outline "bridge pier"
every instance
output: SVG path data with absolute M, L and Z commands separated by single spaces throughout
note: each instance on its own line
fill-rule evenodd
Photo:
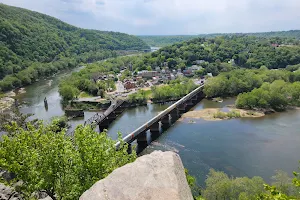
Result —
M 170 120 L 169 122 L 169 114 L 168 114 L 164 116 L 161 120 L 162 125 L 169 124 Z
M 146 131 L 141 133 L 137 136 L 137 141 L 138 145 L 145 146 L 146 144 L 146 147 L 148 142 L 147 141 L 147 135 Z
M 199 100 L 198 95 L 195 95 L 195 96 L 191 98 L 191 100 L 194 104 L 198 103 Z
M 132 147 L 131 143 L 128 143 L 127 153 L 130 154 L 132 153 Z
M 105 120 L 112 121 L 116 119 L 117 117 L 117 115 L 116 114 L 112 112 L 113 113 L 111 113 L 107 116 Z
M 108 126 L 110 125 L 104 125 L 100 124 L 99 126 L 99 130 L 101 134 L 104 130 L 104 129 L 108 129 Z
M 108 129 L 109 126 L 111 121 L 114 121 L 112 120 L 106 119 L 103 121 L 99 124 L 98 124 L 100 132 L 103 132 L 104 129 Z
M 171 123 L 172 123 L 176 122 L 180 115 L 179 112 L 180 111 L 176 108 L 174 109 L 170 112 L 171 119 Z
M 153 132 L 156 133 L 154 132 L 159 132 L 160 131 L 160 127 L 159 122 L 157 122 L 153 124 L 150 126 L 150 130 L 151 134 Z

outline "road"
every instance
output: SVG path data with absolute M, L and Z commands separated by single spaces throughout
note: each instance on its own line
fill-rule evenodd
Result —
M 116 84 L 116 91 L 117 93 L 121 93 L 125 92 L 125 90 L 124 86 L 121 81 L 118 81 Z
M 74 102 L 100 102 L 98 101 L 103 100 L 101 96 L 96 96 L 98 97 L 93 97 L 79 98 L 74 100 Z

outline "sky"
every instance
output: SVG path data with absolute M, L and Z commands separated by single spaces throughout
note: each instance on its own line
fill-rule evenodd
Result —
M 47 14 L 60 19 L 70 24 L 83 28 L 102 30 L 123 32 L 135 35 L 189 35 L 211 33 L 261 32 L 300 29 L 300 0 L 0 0 L 1 3 L 25 8 Z

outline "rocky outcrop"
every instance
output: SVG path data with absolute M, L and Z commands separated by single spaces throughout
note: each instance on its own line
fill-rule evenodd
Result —
M 12 188 L 1 183 L 0 184 L 0 199 L 3 200 L 19 200 L 23 199 L 19 196 L 19 194 L 14 191 L 13 188 Z
M 80 200 L 192 200 L 193 198 L 185 176 L 184 168 L 179 155 L 172 152 L 166 152 L 156 151 L 150 154 L 140 157 L 134 162 L 126 165 L 113 171 L 109 176 L 101 180 L 96 183 L 80 197 Z
M 23 200 L 23 199 L 20 194 L 15 191 L 14 188 L 7 186 L 2 183 L 0 183 L 0 200 Z M 42 192 L 39 193 L 34 193 L 34 196 L 40 200 L 51 200 L 53 199 L 46 194 Z

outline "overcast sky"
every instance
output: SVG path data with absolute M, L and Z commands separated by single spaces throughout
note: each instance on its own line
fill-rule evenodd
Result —
M 53 16 L 71 24 L 79 27 L 123 32 L 138 35 L 165 35 L 190 34 L 236 32 L 255 32 L 300 29 L 300 0 L 0 0 L 3 3 L 33 10 Z

